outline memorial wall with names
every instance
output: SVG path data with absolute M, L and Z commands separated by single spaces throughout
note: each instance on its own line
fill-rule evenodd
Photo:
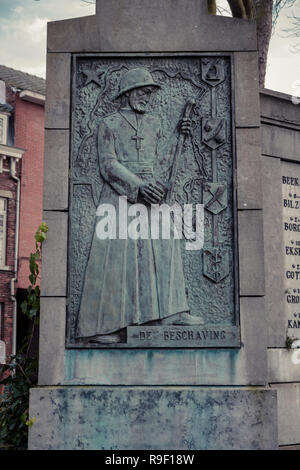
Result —
M 284 279 L 285 314 L 286 318 L 287 337 L 292 339 L 300 337 L 300 165 L 297 163 L 282 161 L 282 187 L 283 241 L 284 267 L 283 271 Z

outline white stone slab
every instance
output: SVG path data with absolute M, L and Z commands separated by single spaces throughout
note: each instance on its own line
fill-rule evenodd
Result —
M 283 217 L 283 245 L 282 250 L 284 257 L 284 264 L 282 272 L 284 283 L 284 312 L 286 319 L 287 336 L 291 338 L 300 338 L 300 165 L 296 163 L 286 162 L 282 162 L 281 168 L 282 170 L 282 203 L 281 205 Z
M 0 340 L 0 364 L 5 364 L 6 362 L 6 345 L 4 341 Z

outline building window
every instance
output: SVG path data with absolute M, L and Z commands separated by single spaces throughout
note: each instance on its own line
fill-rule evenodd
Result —
M 5 266 L 6 262 L 6 234 L 7 214 L 7 199 L 3 198 L 0 197 L 0 266 Z
M 2 144 L 6 145 L 7 143 L 7 139 L 8 127 L 7 129 L 8 123 L 8 116 L 5 114 L 0 113 L 0 144 Z

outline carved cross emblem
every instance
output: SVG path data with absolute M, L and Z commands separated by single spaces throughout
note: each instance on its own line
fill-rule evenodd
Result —
M 136 149 L 139 150 L 141 149 L 141 141 L 144 140 L 144 137 L 143 137 L 136 135 L 134 136 L 132 136 L 131 139 L 136 141 Z

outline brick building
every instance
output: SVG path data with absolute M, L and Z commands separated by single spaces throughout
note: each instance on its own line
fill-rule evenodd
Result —
M 0 65 L 0 363 L 16 351 L 20 338 L 26 325 L 18 307 L 26 294 L 29 273 L 28 262 L 30 252 L 35 248 L 34 235 L 37 228 L 42 221 L 43 156 L 44 148 L 44 119 L 45 85 L 44 79 Z

